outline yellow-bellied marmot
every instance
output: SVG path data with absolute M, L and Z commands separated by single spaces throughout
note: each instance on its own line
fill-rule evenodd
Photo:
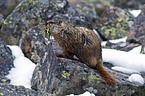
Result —
M 79 59 L 80 61 L 86 64 L 90 67 L 96 69 L 97 69 L 98 72 L 108 86 L 111 87 L 115 88 L 116 86 L 116 81 L 109 73 L 104 70 L 102 60 L 102 52 L 100 39 L 98 37 L 93 31 L 83 27 L 75 27 L 71 25 L 67 25 L 66 23 L 62 22 L 61 25 L 57 25 L 57 28 L 55 23 L 54 27 L 52 23 L 51 28 L 50 27 L 49 25 L 50 23 L 47 25 L 50 29 L 49 28 L 49 32 L 51 29 L 51 34 L 53 35 L 55 39 L 58 43 L 64 53 L 68 58 L 72 58 L 75 54 Z

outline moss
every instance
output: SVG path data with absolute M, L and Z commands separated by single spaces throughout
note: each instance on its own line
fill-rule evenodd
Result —
M 63 72 L 62 77 L 67 78 L 69 78 L 70 74 L 68 72 L 64 71 Z
M 4 94 L 2 93 L 0 93 L 1 96 L 4 96 Z
M 116 19 L 119 21 L 117 22 L 120 22 L 124 19 L 121 18 Z
M 97 79 L 97 80 L 101 78 L 98 78 L 94 75 L 91 73 L 90 77 L 89 75 L 88 78 L 90 84 L 92 80 Z
M 4 19 L 3 24 L 5 24 L 6 26 L 7 23 Z

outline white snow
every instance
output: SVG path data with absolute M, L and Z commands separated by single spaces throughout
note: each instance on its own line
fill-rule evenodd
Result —
M 126 68 L 117 66 L 110 68 L 114 70 L 115 70 L 126 73 L 130 74 L 133 73 L 140 73 L 138 71 Z
M 11 84 L 16 85 L 22 85 L 27 88 L 31 88 L 31 81 L 30 81 L 32 77 L 33 72 L 36 66 L 33 62 L 28 59 L 29 58 L 24 57 L 24 55 L 21 49 L 20 48 L 20 47 L 14 45 L 12 46 L 8 45 L 8 47 L 12 50 L 12 54 L 16 57 L 14 61 L 14 64 L 15 68 L 12 68 L 10 71 L 10 72 L 6 77 L 10 79 L 11 80 Z
M 129 11 L 134 17 L 137 17 L 141 12 L 141 10 L 133 10 Z
M 143 54 L 136 54 L 128 52 L 121 51 L 113 49 L 102 49 L 103 61 L 106 62 L 112 63 L 113 65 L 122 67 L 126 68 L 140 72 L 145 72 L 145 55 Z
M 138 54 L 141 52 L 141 47 L 143 46 L 140 46 L 136 47 L 129 51 L 129 53 Z
M 138 74 L 132 74 L 128 79 L 129 81 L 135 83 L 135 84 L 139 84 L 143 85 L 144 83 L 144 79 Z
M 141 46 L 140 46 L 138 47 L 137 47 L 128 52 L 116 50 L 114 49 L 107 49 L 103 48 L 102 50 L 103 62 L 108 62 L 114 65 L 115 66 L 111 68 L 114 70 L 120 71 L 122 72 L 131 74 L 131 73 L 136 73 L 145 72 L 145 55 L 143 54 L 139 54 L 141 49 Z M 130 79 L 128 79 L 129 81 L 134 83 L 134 81 L 137 85 L 137 81 L 139 84 L 145 84 L 143 83 L 144 81 L 143 79 L 137 79 L 140 77 L 137 75 L 132 75 L 134 76 L 130 75 L 132 76 L 128 78 Z M 141 78 L 143 77 L 139 76 L 141 77 Z
M 71 94 L 69 95 L 65 95 L 68 96 L 95 96 L 95 95 L 91 93 L 86 91 L 85 93 L 78 95 Z
M 109 42 L 113 43 L 126 42 L 127 37 L 122 38 L 113 40 L 109 40 Z M 104 41 L 100 43 L 102 44 L 100 45 L 105 46 L 107 42 L 107 41 Z

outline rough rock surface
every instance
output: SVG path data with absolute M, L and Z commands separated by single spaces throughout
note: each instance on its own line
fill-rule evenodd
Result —
M 37 26 L 36 26 L 28 30 L 27 34 L 23 36 L 22 41 L 20 44 L 20 46 L 22 50 L 26 57 L 30 58 L 32 61 L 36 63 L 40 63 L 40 59 L 46 55 L 47 54 L 46 50 L 49 42 L 51 42 L 46 38 L 45 37 L 45 33 L 46 35 L 45 30 L 45 26 L 43 25 L 39 25 Z
M 18 4 L 20 2 L 17 0 L 0 0 L 0 13 L 3 14 L 4 18 L 6 18 L 13 10 Z
M 56 95 L 52 95 L 48 93 L 43 93 L 39 92 L 26 88 L 22 86 L 16 86 L 9 84 L 0 83 L 0 96 L 54 96 Z
M 141 14 L 134 20 L 134 24 L 131 26 L 129 35 L 127 39 L 127 41 L 132 42 L 143 44 L 145 41 L 145 4 L 144 7 L 142 10 Z
M 98 18 L 97 14 L 95 10 L 96 10 L 95 5 L 98 1 L 94 0 L 68 0 L 69 5 L 73 7 L 72 8 L 76 9 L 80 15 L 81 14 L 84 15 L 90 19 L 90 21 L 95 23 L 96 22 Z
M 0 28 L 1 30 L 3 19 L 4 21 L 3 17 L 2 13 L 1 15 L 0 13 Z
M 141 53 L 144 54 L 145 54 L 145 42 L 143 45 L 142 43 Z
M 143 6 L 145 3 L 145 1 L 143 0 L 115 0 L 114 5 L 122 8 L 130 8 L 134 10 L 135 8 L 137 10 L 143 8 Z
M 138 44 L 126 42 L 112 43 L 108 41 L 105 46 L 102 47 L 106 48 L 115 49 L 125 51 L 129 51 L 134 48 L 139 46 L 141 44 Z
M 18 44 L 20 39 L 22 35 L 23 34 L 27 32 L 29 28 L 30 28 L 37 25 L 45 22 L 48 20 L 56 19 L 59 20 L 63 20 L 61 19 L 67 20 L 70 22 L 74 23 L 78 25 L 87 26 L 89 27 L 90 24 L 87 23 L 89 23 L 89 19 L 88 19 L 84 16 L 79 15 L 78 12 L 69 6 L 67 1 L 65 0 L 40 0 L 24 0 L 18 5 L 12 13 L 13 14 L 9 15 L 3 23 L 2 28 L 0 32 L 0 37 L 8 44 Z M 9 39 L 4 39 L 7 38 Z M 10 35 L 7 35 L 8 34 Z
M 7 75 L 12 67 L 14 67 L 13 62 L 14 58 L 10 49 L 9 48 L 8 46 L 7 48 L 7 44 L 6 46 L 5 41 L 4 43 L 0 37 L 0 75 L 5 76 L 3 75 Z
M 104 40 L 117 39 L 122 38 L 128 35 L 129 31 L 129 21 L 133 20 L 133 16 L 128 12 L 120 8 L 111 6 L 111 7 L 106 8 L 106 9 L 103 13 L 99 19 L 97 26 L 98 30 L 98 31 Z

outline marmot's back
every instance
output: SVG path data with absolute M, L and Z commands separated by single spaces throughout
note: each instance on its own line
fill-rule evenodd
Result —
M 93 59 L 94 60 L 95 58 L 95 65 L 97 64 L 97 60 L 101 58 L 102 58 L 101 53 L 101 46 L 100 39 L 98 37 L 93 31 L 83 27 L 76 27 L 70 26 L 63 24 L 62 25 L 58 27 L 54 35 L 55 38 L 58 42 L 63 51 L 67 54 L 66 55 L 71 58 L 74 55 L 76 55 L 80 60 L 81 61 L 85 63 L 89 66 L 94 68 L 95 66 L 90 64 L 89 59 Z

